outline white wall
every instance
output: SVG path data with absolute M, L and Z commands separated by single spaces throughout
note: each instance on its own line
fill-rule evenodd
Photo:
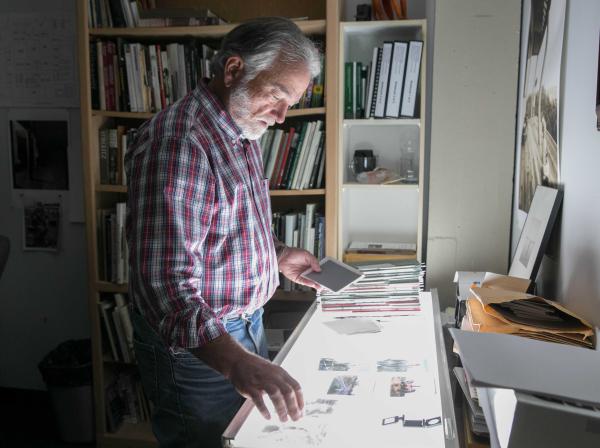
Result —
M 521 4 L 519 0 L 455 0 L 436 2 L 432 76 L 432 112 L 429 185 L 429 213 L 427 247 L 427 288 L 437 288 L 445 305 L 453 304 L 452 281 L 455 270 L 482 270 L 505 273 L 508 267 L 514 148 Z
M 561 179 L 564 186 L 564 195 L 561 221 L 556 233 L 559 237 L 558 257 L 553 258 L 545 257 L 537 281 L 542 296 L 558 299 L 600 327 L 600 132 L 596 128 L 595 106 L 598 70 L 598 50 L 600 31 L 600 3 L 596 0 L 569 0 L 567 4 L 562 69 L 560 127 L 561 167 Z
M 90 331 L 87 301 L 87 274 L 85 228 L 83 223 L 74 221 L 81 215 L 83 197 L 79 113 L 79 107 L 67 109 L 70 121 L 70 146 L 69 153 L 70 191 L 61 197 L 62 209 L 60 251 L 56 253 L 23 252 L 23 208 L 19 195 L 12 194 L 10 188 L 8 118 L 8 107 L 0 108 L 0 204 L 0 234 L 8 236 L 11 242 L 11 251 L 5 271 L 0 281 L 0 387 L 41 389 L 45 387 L 37 367 L 43 356 L 61 342 L 70 339 L 89 337 Z M 3 0 L 0 5 L 0 14 L 40 12 L 53 13 L 63 11 L 76 17 L 75 0 Z M 55 193 L 38 196 L 45 200 L 55 201 L 59 198 Z M 73 39 L 73 53 L 75 57 L 77 41 Z

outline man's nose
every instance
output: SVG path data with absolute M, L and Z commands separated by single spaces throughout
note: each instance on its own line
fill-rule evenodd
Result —
M 275 117 L 275 121 L 280 124 L 284 122 L 287 110 L 286 104 L 282 102 L 280 103 L 279 103 L 274 107 L 273 112 Z

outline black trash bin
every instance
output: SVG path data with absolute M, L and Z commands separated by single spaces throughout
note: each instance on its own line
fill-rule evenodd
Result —
M 52 406 L 56 419 L 60 437 L 64 441 L 70 443 L 89 443 L 94 441 L 94 418 L 92 384 L 91 342 L 89 338 L 80 340 L 69 340 L 62 343 L 44 357 L 38 366 L 49 392 Z

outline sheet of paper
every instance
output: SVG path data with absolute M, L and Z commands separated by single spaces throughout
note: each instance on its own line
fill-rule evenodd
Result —
M 32 13 L 13 13 L 0 15 L 0 90 L 0 106 L 24 106 L 79 107 L 78 87 L 77 82 L 76 50 L 77 42 L 75 28 L 75 15 L 66 13 L 30 12 Z
M 450 332 L 458 346 L 463 364 L 468 371 L 474 385 L 484 387 L 494 387 L 505 388 L 596 405 L 600 405 L 600 387 L 598 387 L 598 372 L 600 372 L 600 357 L 598 352 L 589 349 L 533 340 L 517 336 L 489 333 L 473 333 L 450 328 Z
M 372 319 L 366 318 L 342 318 L 324 322 L 324 325 L 330 328 L 339 334 L 346 335 L 365 333 L 375 333 L 381 331 L 381 327 L 377 322 Z

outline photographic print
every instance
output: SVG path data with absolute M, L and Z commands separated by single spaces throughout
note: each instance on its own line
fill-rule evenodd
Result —
M 24 207 L 24 250 L 51 251 L 58 251 L 59 238 L 60 208 L 58 203 L 38 203 Z
M 357 390 L 359 383 L 358 376 L 354 375 L 347 375 L 345 376 L 336 376 L 332 381 L 329 387 L 327 394 L 332 395 L 356 395 Z
M 390 397 L 404 397 L 406 394 L 415 392 L 417 387 L 414 383 L 414 380 L 409 380 L 404 377 L 395 376 L 391 378 L 390 385 Z
M 415 367 L 420 365 L 418 364 L 411 364 L 409 365 L 407 360 L 401 359 L 384 359 L 386 360 L 377 361 L 377 372 L 406 372 L 409 367 Z
M 354 365 L 348 362 L 339 362 L 331 358 L 321 358 L 319 362 L 319 371 L 348 371 Z
M 69 186 L 68 175 L 68 121 L 36 120 L 9 120 L 11 142 L 12 182 L 13 189 L 38 190 L 68 190 Z
M 518 183 L 519 200 L 518 208 L 527 214 L 537 185 L 556 187 L 560 180 L 560 157 L 558 119 L 559 115 L 559 98 L 560 74 L 565 12 L 565 0 L 526 0 L 524 7 L 524 18 L 529 10 L 528 20 L 524 19 L 523 35 L 527 39 L 526 54 L 520 56 L 525 60 L 525 70 L 522 94 L 519 98 L 519 105 L 521 125 Z

